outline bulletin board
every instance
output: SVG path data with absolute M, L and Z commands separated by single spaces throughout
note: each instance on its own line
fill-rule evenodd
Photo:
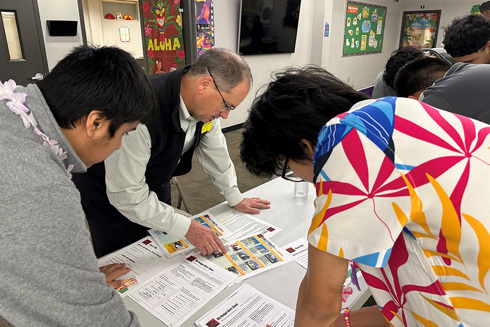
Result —
M 347 1 L 347 5 L 345 21 L 345 26 L 343 44 L 343 56 L 352 56 L 376 53 L 382 52 L 382 46 L 384 34 L 384 30 L 386 19 L 387 7 L 359 2 Z

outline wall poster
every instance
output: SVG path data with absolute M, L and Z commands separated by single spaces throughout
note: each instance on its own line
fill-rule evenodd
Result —
M 185 58 L 183 37 L 182 30 L 182 18 L 180 12 L 180 0 L 142 0 L 143 20 L 148 69 L 149 74 L 168 72 L 181 67 L 185 65 Z
M 197 58 L 205 51 L 214 47 L 215 42 L 214 37 L 214 8 L 212 0 L 195 0 L 196 10 L 197 45 Z
M 345 26 L 343 43 L 343 56 L 348 56 L 361 55 L 373 53 L 381 53 L 382 47 L 387 10 L 387 7 L 359 2 L 347 1 L 347 6 L 345 22 Z
M 400 46 L 412 46 L 418 48 L 431 48 L 435 47 L 441 14 L 441 10 L 433 10 L 429 11 L 407 11 L 403 12 L 403 17 L 401 29 Z

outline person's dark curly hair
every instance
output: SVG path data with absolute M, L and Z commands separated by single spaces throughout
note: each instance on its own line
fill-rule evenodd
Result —
M 489 10 L 490 10 L 490 1 L 485 1 L 487 2 L 483 2 L 479 7 L 480 13 L 482 13 L 482 15 L 484 11 Z
M 392 52 L 390 57 L 387 62 L 383 75 L 383 80 L 385 84 L 393 88 L 394 88 L 394 83 L 395 77 L 399 69 L 409 62 L 413 60 L 424 56 L 424 52 L 412 46 L 404 46 Z
M 482 15 L 468 15 L 463 17 L 454 19 L 452 23 L 446 28 L 444 38 L 442 42 L 446 51 L 453 57 L 462 57 L 476 52 L 484 48 L 490 39 L 490 23 Z
M 370 98 L 363 93 L 357 91 L 320 67 L 310 65 L 302 68 L 287 68 L 283 71 L 272 74 L 272 81 L 258 97 L 253 101 L 249 116 L 244 125 L 243 139 L 241 145 L 240 155 L 248 170 L 255 175 L 270 177 L 274 175 L 279 175 L 286 158 L 297 161 L 306 160 L 311 160 L 305 152 L 305 144 L 301 141 L 306 140 L 314 145 L 317 141 L 318 134 L 325 123 L 337 115 L 349 110 L 355 103 Z
M 438 58 L 428 57 L 422 57 L 408 63 L 400 69 L 396 76 L 394 85 L 395 87 L 396 95 L 400 97 L 407 97 L 414 94 L 419 91 L 424 90 L 431 85 L 438 79 L 442 78 L 451 66 L 447 61 Z

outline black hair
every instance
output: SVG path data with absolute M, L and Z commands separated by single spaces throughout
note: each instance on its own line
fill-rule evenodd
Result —
M 485 1 L 487 2 L 483 2 L 479 7 L 480 13 L 482 13 L 482 15 L 484 11 L 489 10 L 490 10 L 490 1 Z
M 248 170 L 252 173 L 260 176 L 269 177 L 279 174 L 283 167 L 283 161 L 287 158 L 298 161 L 310 159 L 305 151 L 305 144 L 301 141 L 306 140 L 315 145 L 317 141 L 318 134 L 325 123 L 337 115 L 349 110 L 356 102 L 370 98 L 363 93 L 357 91 L 320 67 L 310 65 L 302 68 L 287 68 L 283 71 L 272 74 L 272 82 L 266 86 L 264 91 L 253 101 L 249 116 L 244 125 L 243 139 L 241 144 L 240 155 Z
M 211 48 L 200 55 L 196 62 L 192 64 L 188 72 L 191 76 L 208 75 L 208 69 L 216 80 L 216 82 L 221 90 L 228 92 L 228 93 L 245 79 L 249 80 L 249 87 L 251 87 L 253 81 L 250 66 L 245 62 L 244 58 L 229 50 L 224 48 Z
M 150 84 L 141 66 L 139 66 L 134 57 L 125 51 L 115 47 L 99 47 L 81 46 L 76 48 L 56 65 L 48 75 L 37 84 L 59 126 L 63 128 L 73 128 L 86 116 L 92 111 L 99 111 L 105 119 L 110 120 L 109 131 L 111 138 L 120 126 L 125 123 L 139 121 L 143 123 L 149 122 L 155 113 L 156 105 L 154 94 Z
M 395 80 L 395 87 L 396 95 L 402 97 L 407 97 L 430 86 L 438 79 L 442 78 L 451 66 L 447 61 L 438 58 L 428 57 L 423 57 L 414 60 L 408 63 L 398 71 Z
M 452 23 L 446 28 L 444 38 L 442 42 L 446 51 L 453 57 L 462 57 L 476 52 L 484 48 L 490 39 L 490 23 L 483 16 L 474 14 L 454 19 Z
M 394 83 L 395 77 L 399 69 L 409 62 L 417 58 L 424 57 L 424 52 L 412 46 L 404 46 L 392 52 L 390 57 L 387 62 L 383 75 L 383 80 L 385 84 L 393 88 L 394 88 Z

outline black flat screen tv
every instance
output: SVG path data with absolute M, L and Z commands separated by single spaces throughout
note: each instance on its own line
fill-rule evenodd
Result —
M 77 34 L 77 21 L 73 21 L 51 20 L 47 20 L 48 31 L 50 36 L 76 36 Z
M 295 48 L 300 10 L 301 4 L 301 0 L 241 0 L 241 15 L 239 27 L 239 53 L 245 55 L 287 53 L 293 53 Z

